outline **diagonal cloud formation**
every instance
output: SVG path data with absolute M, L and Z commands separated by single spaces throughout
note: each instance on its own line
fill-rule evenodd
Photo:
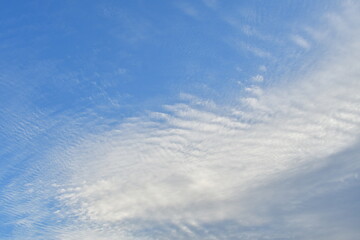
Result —
M 344 151 L 356 143 L 360 133 L 360 71 L 358 64 L 360 57 L 359 31 L 356 27 L 360 20 L 356 13 L 360 7 L 349 1 L 341 14 L 330 14 L 326 17 L 333 29 L 327 42 L 329 50 L 311 69 L 294 77 L 292 82 L 265 89 L 254 95 L 242 96 L 239 101 L 225 106 L 194 98 L 191 102 L 166 106 L 164 112 L 152 112 L 148 116 L 129 119 L 117 128 L 101 135 L 93 136 L 67 153 L 71 161 L 69 181 L 58 187 L 57 200 L 62 203 L 61 215 L 76 218 L 78 225 L 60 234 L 60 239 L 71 239 L 81 233 L 88 239 L 117 239 L 121 236 L 125 239 L 195 239 L 228 239 L 230 235 L 215 235 L 205 229 L 213 224 L 231 221 L 238 228 L 266 226 L 274 221 L 273 216 L 268 213 L 273 205 L 265 202 L 271 196 L 269 189 L 275 188 L 279 182 L 327 166 L 332 156 Z M 156 235 L 156 229 L 167 229 L 167 237 Z M 246 239 L 263 239 L 253 231 Z M 303 196 L 303 187 L 299 186 L 297 196 Z M 276 196 L 272 196 L 272 202 L 276 202 Z M 149 234 L 141 235 L 144 231 Z
M 358 64 L 360 57 L 358 3 L 347 1 L 340 13 L 326 15 L 327 37 L 320 39 L 326 50 L 307 71 L 284 77 L 292 80 L 264 89 L 259 86 L 246 86 L 246 94 L 227 104 L 219 104 L 187 95 L 183 95 L 189 100 L 182 103 L 164 106 L 164 112 L 152 112 L 145 116 L 129 119 L 120 125 L 104 133 L 83 135 L 79 144 L 50 152 L 47 163 L 37 160 L 32 169 L 36 176 L 15 183 L 4 190 L 6 202 L 4 206 L 17 216 L 30 216 L 16 222 L 19 227 L 23 226 L 34 231 L 38 228 L 50 236 L 41 239 L 257 239 L 352 239 L 359 233 L 356 227 L 349 224 L 350 220 L 341 222 L 332 219 L 342 215 L 324 201 L 317 205 L 325 205 L 319 211 L 303 209 L 308 200 L 316 207 L 314 198 L 320 199 L 330 197 L 336 199 L 350 186 L 356 186 L 360 167 L 357 160 L 359 155 L 358 144 L 360 129 L 360 71 Z M 34 239 L 35 237 L 25 238 L 21 234 L 30 235 L 19 230 L 19 239 Z M 334 214 L 330 222 L 327 210 Z M 348 219 L 359 219 L 353 214 Z M 15 199 L 20 199 L 14 208 Z

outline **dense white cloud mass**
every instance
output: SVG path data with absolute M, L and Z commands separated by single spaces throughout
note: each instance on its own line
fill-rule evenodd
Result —
M 226 106 L 188 96 L 189 102 L 165 106 L 164 112 L 152 112 L 148 116 L 130 119 L 118 127 L 100 135 L 91 135 L 79 145 L 69 150 L 66 155 L 71 163 L 67 168 L 70 173 L 66 183 L 58 185 L 56 198 L 62 205 L 58 216 L 72 216 L 76 224 L 57 235 L 61 239 L 268 239 L 353 239 L 359 231 L 331 218 L 321 208 L 312 212 L 298 210 L 306 200 L 322 196 L 325 207 L 327 194 L 340 189 L 358 179 L 358 150 L 346 151 L 357 143 L 360 131 L 360 54 L 358 5 L 349 1 L 340 14 L 328 14 L 327 19 L 333 28 L 327 35 L 328 40 L 321 39 L 328 49 L 307 72 L 298 73 L 290 83 L 284 83 L 265 89 L 258 86 L 248 86 L 247 95 Z M 340 161 L 344 163 L 337 173 L 330 169 L 327 173 L 320 172 Z M 306 49 L 310 46 L 301 38 L 295 36 L 294 41 Z M 267 228 L 273 226 L 273 231 L 269 236 Z M 319 174 L 318 178 L 311 177 L 315 171 Z M 306 178 L 315 180 L 310 182 Z

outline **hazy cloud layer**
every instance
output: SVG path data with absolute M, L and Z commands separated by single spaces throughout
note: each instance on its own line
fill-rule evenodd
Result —
M 125 239 L 265 239 L 334 239 L 355 240 L 360 233 L 356 225 L 360 220 L 360 209 L 357 203 L 360 198 L 359 184 L 360 88 L 360 29 L 359 4 L 354 1 L 344 1 L 337 12 L 325 13 L 323 28 L 304 28 L 309 35 L 293 35 L 284 41 L 292 41 L 299 47 L 310 51 L 319 43 L 324 50 L 308 56 L 308 62 L 301 63 L 303 70 L 294 69 L 294 74 L 284 73 L 271 85 L 266 85 L 268 78 L 264 75 L 271 71 L 269 67 L 258 64 L 258 70 L 231 100 L 220 102 L 191 94 L 181 93 L 181 102 L 164 105 L 160 111 L 150 111 L 115 124 L 105 117 L 90 121 L 81 114 L 70 115 L 65 111 L 53 118 L 41 112 L 33 116 L 38 125 L 32 124 L 34 130 L 24 131 L 18 126 L 25 137 L 47 131 L 53 134 L 59 142 L 47 142 L 50 146 L 41 154 L 29 157 L 28 171 L 20 177 L 10 176 L 11 180 L 1 191 L 1 212 L 15 217 L 6 223 L 15 225 L 11 239 L 58 239 L 62 240 L 83 239 L 98 240 Z M 244 42 L 234 40 L 234 49 L 241 48 L 260 58 L 275 61 L 271 53 Z M 198 11 L 195 5 L 180 4 L 175 6 L 197 21 Z M 250 26 L 240 28 L 245 34 L 266 41 L 270 39 Z M 222 2 L 206 0 L 201 2 L 210 11 L 216 11 Z M 121 66 L 116 74 L 127 75 L 128 69 Z M 98 122 L 108 127 L 96 128 Z
M 77 219 L 77 227 L 72 227 L 67 234 L 61 234 L 61 239 L 72 239 L 79 234 L 90 235 L 95 239 L 117 239 L 120 235 L 125 239 L 306 239 L 314 237 L 318 239 L 353 239 L 360 232 L 349 225 L 341 225 L 348 219 L 336 219 L 337 211 L 331 212 L 334 216 L 329 215 L 331 193 L 338 191 L 340 195 L 348 186 L 356 186 L 358 179 L 358 150 L 348 150 L 357 143 L 360 129 L 360 71 L 358 64 L 360 57 L 359 32 L 356 26 L 360 21 L 356 14 L 357 5 L 349 3 L 340 14 L 329 14 L 328 20 L 334 30 L 330 34 L 335 38 L 327 42 L 329 50 L 326 55 L 318 59 L 315 65 L 298 75 L 289 83 L 282 84 L 263 90 L 259 87 L 234 103 L 224 106 L 193 97 L 189 102 L 166 106 L 164 112 L 152 112 L 148 116 L 130 119 L 118 127 L 99 136 L 95 134 L 68 153 L 72 163 L 69 183 L 59 187 L 57 199 L 63 204 L 59 214 L 70 214 Z M 314 207 L 319 204 L 318 209 L 300 211 L 312 198 Z M 339 162 L 344 163 L 337 173 L 332 168 Z M 294 39 L 302 47 L 308 48 L 300 38 Z M 321 172 L 330 167 L 329 172 Z M 314 178 L 312 183 L 306 178 Z M 359 193 L 354 193 L 357 199 Z

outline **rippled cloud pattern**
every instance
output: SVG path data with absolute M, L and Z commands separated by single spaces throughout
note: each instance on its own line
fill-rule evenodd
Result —
M 340 1 L 222 1 L 218 0 L 168 1 L 38 1 L 0 2 L 0 239 L 88 240 L 145 240 L 188 239 L 309 240 L 355 240 L 359 239 L 360 207 L 360 27 L 360 2 L 350 0 Z

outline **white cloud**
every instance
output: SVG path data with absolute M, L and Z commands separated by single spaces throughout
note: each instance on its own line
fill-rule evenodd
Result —
M 261 65 L 260 67 L 259 65 L 259 70 L 263 72 L 266 72 L 267 71 L 267 67 L 263 65 Z
M 258 74 L 258 75 L 252 77 L 251 80 L 255 82 L 263 82 L 264 81 L 264 77 L 262 75 Z
M 253 54 L 253 55 L 261 58 L 265 58 L 272 59 L 273 57 L 271 53 L 270 52 L 260 48 L 244 42 L 242 41 L 232 40 L 234 41 L 230 41 L 230 43 L 240 50 L 244 50 L 249 52 Z
M 263 94 L 263 91 L 260 87 L 256 86 L 252 86 L 245 88 L 245 92 L 246 91 L 255 95 L 259 96 Z
M 149 224 L 176 224 L 183 231 L 196 235 L 187 225 L 200 227 L 204 224 L 229 220 L 234 221 L 243 226 L 258 226 L 272 221 L 272 216 L 266 213 L 266 203 L 262 199 L 272 198 L 267 191 L 261 192 L 256 191 L 283 177 L 325 164 L 328 157 L 349 147 L 358 139 L 360 132 L 360 100 L 358 93 L 360 89 L 360 70 L 356 61 L 360 56 L 360 45 L 356 43 L 359 35 L 341 28 L 348 44 L 342 44 L 341 51 L 331 52 L 327 57 L 320 59 L 316 68 L 300 76 L 288 85 L 261 91 L 257 88 L 247 88 L 251 92 L 256 93 L 254 97 L 242 98 L 239 106 L 194 106 L 186 104 L 178 104 L 166 106 L 166 111 L 147 117 L 131 119 L 117 128 L 88 140 L 68 153 L 72 162 L 72 177 L 68 180 L 74 187 L 69 188 L 63 187 L 66 191 L 59 191 L 59 200 L 62 201 L 66 210 L 79 218 L 82 223 L 91 225 L 100 233 L 102 224 L 117 226 L 121 229 L 129 228 L 128 232 L 137 231 L 142 226 L 130 227 L 132 221 L 143 221 Z M 258 74 L 257 81 L 262 77 Z
M 311 45 L 308 40 L 307 40 L 301 36 L 299 35 L 292 35 L 291 38 L 292 41 L 299 46 L 305 49 L 309 49 L 311 46 Z
M 150 117 L 131 119 L 114 130 L 86 141 L 76 149 L 68 153 L 72 161 L 73 176 L 68 182 L 76 186 L 63 193 L 59 191 L 59 198 L 63 203 L 65 209 L 75 215 L 84 223 L 90 224 L 101 232 L 100 224 L 118 225 L 122 228 L 130 227 L 129 222 L 134 220 L 154 223 L 162 225 L 168 223 L 177 224 L 182 230 L 197 235 L 184 226 L 191 224 L 196 226 L 228 220 L 234 221 L 243 226 L 257 226 L 271 222 L 272 217 L 266 213 L 266 203 L 260 200 L 270 198 L 265 192 L 259 194 L 257 190 L 284 176 L 300 171 L 306 166 L 310 169 L 326 163 L 327 157 L 343 150 L 355 143 L 360 133 L 360 114 L 359 81 L 360 71 L 355 60 L 359 58 L 359 45 L 354 43 L 357 39 L 349 38 L 349 48 L 331 54 L 326 58 L 320 60 L 318 66 L 311 71 L 294 79 L 294 83 L 267 90 L 250 98 L 243 98 L 240 106 L 212 106 L 210 110 L 205 106 L 193 106 L 186 104 L 169 105 L 163 113 L 154 114 Z M 130 232 L 142 227 L 129 228 Z
M 355 144 L 360 135 L 360 71 L 357 61 L 360 57 L 359 32 L 355 27 L 360 22 L 356 12 L 334 17 L 338 39 L 330 39 L 328 55 L 321 57 L 312 69 L 292 79 L 291 83 L 266 89 L 250 86 L 245 90 L 253 96 L 241 96 L 239 104 L 219 105 L 184 93 L 182 97 L 192 102 L 165 106 L 163 112 L 154 112 L 146 116 L 129 119 L 119 126 L 101 134 L 87 135 L 79 144 L 59 153 L 56 163 L 64 163 L 66 180 L 53 186 L 58 189 L 56 198 L 61 205 L 59 212 L 66 219 L 75 219 L 71 227 L 55 230 L 59 239 L 156 239 L 231 239 L 230 232 L 222 231 L 221 235 L 206 230 L 206 226 L 227 221 L 224 228 L 232 221 L 239 227 L 254 227 L 270 225 L 277 221 L 277 215 L 285 214 L 284 219 L 289 220 L 290 228 L 310 230 L 305 224 L 309 219 L 317 226 L 322 226 L 320 213 L 297 215 L 285 215 L 288 210 L 279 204 L 284 202 L 290 210 L 310 194 L 317 195 L 323 192 L 316 184 L 307 189 L 308 184 L 292 185 L 284 191 L 276 189 L 288 180 L 327 164 L 331 156 L 345 150 Z M 236 232 L 234 236 L 252 239 L 262 239 L 258 232 Z M 152 232 L 145 235 L 140 234 L 144 232 Z M 336 183 L 343 184 L 343 180 Z
M 225 16 L 224 19 L 228 24 L 248 37 L 254 38 L 259 40 L 277 44 L 281 43 L 280 42 L 277 38 L 264 32 L 260 31 L 253 26 L 245 24 L 244 23 L 243 19 L 239 19 L 238 16 L 233 17 L 227 16 Z M 256 13 L 253 17 L 252 15 L 251 18 L 254 17 L 256 18 Z M 251 13 L 252 11 L 248 12 Z
M 307 25 L 304 29 L 305 32 L 313 39 L 318 42 L 322 41 L 327 37 L 329 33 L 328 34 L 327 30 L 322 30 L 316 29 L 312 27 L 308 26 Z

